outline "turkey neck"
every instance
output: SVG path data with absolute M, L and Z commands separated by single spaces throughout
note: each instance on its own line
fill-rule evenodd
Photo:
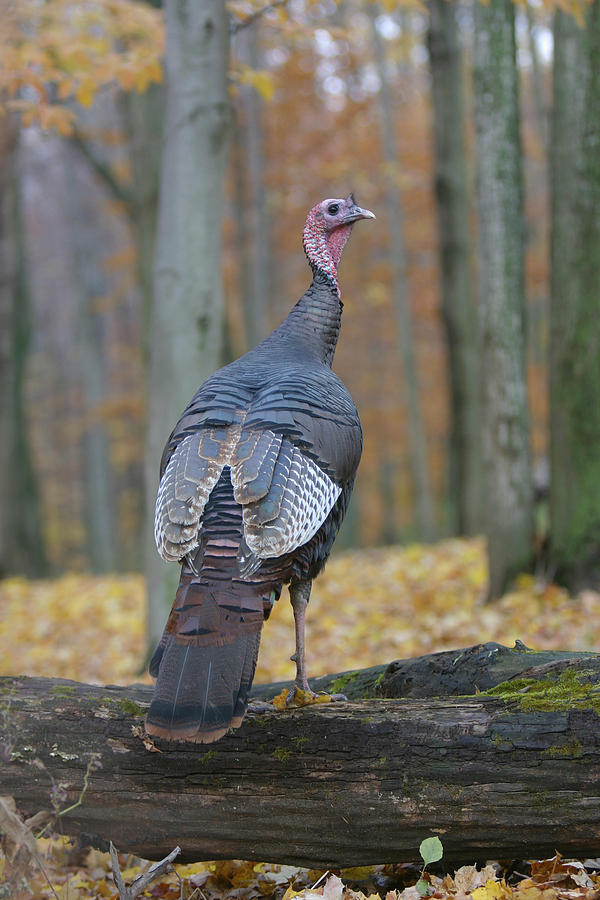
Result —
M 331 366 L 339 334 L 343 304 L 339 296 L 338 288 L 331 277 L 315 268 L 311 285 L 281 324 L 262 344 L 283 345 L 290 353 L 300 349 L 302 354 Z

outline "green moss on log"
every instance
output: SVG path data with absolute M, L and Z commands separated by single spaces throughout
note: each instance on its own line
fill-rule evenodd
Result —
M 199 762 L 203 763 L 207 763 L 217 755 L 215 749 L 211 749 L 199 757 Z
M 329 686 L 329 693 L 333 694 L 342 693 L 344 689 L 359 673 L 358 671 L 352 671 L 342 675 L 333 681 Z
M 507 702 L 515 702 L 524 711 L 547 711 L 592 710 L 600 717 L 600 684 L 583 680 L 585 676 L 594 674 L 586 671 L 580 672 L 568 667 L 557 679 L 547 678 L 540 679 L 530 678 L 517 678 L 503 682 L 481 694 L 496 697 Z
M 583 755 L 583 751 L 581 743 L 577 738 L 573 738 L 560 745 L 555 745 L 550 747 L 543 751 L 543 755 L 549 756 L 553 758 L 579 758 Z
M 281 762 L 286 762 L 290 755 L 291 755 L 291 751 L 283 748 L 276 748 L 273 752 L 273 756 Z
M 123 714 L 136 717 L 143 717 L 145 714 L 145 710 L 134 701 L 128 698 L 122 698 L 119 702 L 119 708 Z
M 57 697 L 64 698 L 69 698 L 75 696 L 76 692 L 76 688 L 72 686 L 66 685 L 62 685 L 58 684 L 53 686 L 51 691 L 52 695 Z

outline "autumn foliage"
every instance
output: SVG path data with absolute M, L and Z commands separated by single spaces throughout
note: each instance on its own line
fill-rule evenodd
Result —
M 333 558 L 322 576 L 315 583 L 307 615 L 307 662 L 310 676 L 342 671 L 492 640 L 511 646 L 517 639 L 534 649 L 591 650 L 597 645 L 595 624 L 600 617 L 600 594 L 587 590 L 574 599 L 562 589 L 523 575 L 514 589 L 493 606 L 483 604 L 488 573 L 482 541 L 449 540 L 434 546 L 414 545 L 342 553 Z M 125 683 L 149 679 L 142 666 L 145 649 L 145 600 L 143 579 L 136 575 L 98 577 L 70 574 L 54 580 L 32 582 L 18 578 L 0 582 L 0 675 L 14 674 L 69 678 L 96 683 Z M 284 593 L 265 626 L 255 681 L 262 682 L 294 678 L 295 668 L 289 657 L 294 651 L 294 628 L 291 607 Z
M 393 4 L 383 4 L 379 19 L 395 106 L 398 165 L 393 170 L 383 161 L 370 21 L 366 8 L 331 10 L 311 1 L 302 8 L 276 4 L 259 19 L 258 59 L 249 66 L 234 32 L 230 81 L 237 139 L 230 157 L 223 268 L 225 288 L 228 358 L 247 349 L 244 242 L 241 227 L 242 209 L 250 204 L 247 91 L 252 88 L 260 100 L 266 231 L 260 238 L 266 249 L 269 284 L 266 327 L 276 326 L 305 288 L 309 276 L 299 240 L 306 209 L 320 197 L 350 191 L 378 214 L 377 227 L 354 236 L 339 277 L 346 308 L 334 366 L 355 397 L 365 431 L 364 453 L 345 537 L 347 545 L 385 543 L 416 538 L 414 485 L 410 470 L 410 433 L 406 412 L 406 389 L 398 350 L 399 334 L 392 298 L 391 225 L 384 208 L 390 178 L 400 187 L 404 207 L 407 285 L 427 442 L 427 467 L 436 503 L 436 526 L 440 535 L 450 532 L 451 511 L 447 505 L 449 428 L 447 357 L 441 316 L 432 158 L 432 115 L 428 69 L 423 52 L 425 21 L 421 7 L 410 4 L 402 12 L 402 28 Z M 90 558 L 85 463 L 79 446 L 93 425 L 104 428 L 116 565 L 123 570 L 140 567 L 143 514 L 141 465 L 145 416 L 143 354 L 145 310 L 137 285 L 141 249 L 131 225 L 141 198 L 128 207 L 121 196 L 134 197 L 135 167 L 131 136 L 113 109 L 122 107 L 123 91 L 142 92 L 162 79 L 163 24 L 161 11 L 141 2 L 106 0 L 83 5 L 65 0 L 18 0 L 0 23 L 3 52 L 0 67 L 0 91 L 5 107 L 19 110 L 32 138 L 26 168 L 33 173 L 25 209 L 33 290 L 33 325 L 44 338 L 31 346 L 26 393 L 48 561 L 52 571 L 85 570 Z M 532 412 L 532 443 L 537 464 L 547 456 L 547 381 L 545 309 L 548 275 L 544 150 L 536 125 L 530 72 L 522 70 L 527 191 L 527 275 L 531 320 L 528 374 Z M 98 339 L 104 367 L 103 398 L 90 409 L 81 388 L 83 360 L 77 357 L 80 309 L 67 277 L 72 265 L 61 183 L 36 174 L 46 168 L 77 180 L 79 194 L 85 194 L 89 216 L 106 228 L 95 243 L 98 291 L 87 299 L 102 336 Z M 104 185 L 83 162 L 72 172 L 57 134 L 71 135 L 74 129 L 107 174 Z M 261 4 L 240 0 L 229 7 L 234 30 L 255 16 Z M 107 189 L 109 182 L 122 188 L 117 202 Z M 549 14 L 539 10 L 539 24 L 548 30 Z M 542 538 L 546 527 L 543 509 L 537 521 Z M 467 122 L 468 144 L 472 154 L 472 124 Z M 542 88 L 547 89 L 547 66 L 541 72 Z M 47 329 L 46 322 L 57 319 L 61 328 Z M 143 202 L 155 189 L 144 184 Z
M 54 0 L 42 4 L 29 0 L 7 5 L 0 23 L 0 43 L 2 47 L 2 63 L 0 67 L 0 93 L 8 109 L 21 111 L 23 125 L 39 124 L 43 130 L 55 130 L 62 136 L 71 135 L 78 110 L 66 101 L 74 101 L 84 107 L 90 107 L 98 91 L 109 85 L 119 84 L 124 90 L 144 91 L 150 83 L 162 81 L 163 22 L 160 12 L 137 0 L 100 0 L 89 5 L 66 0 Z
M 337 872 L 310 870 L 284 865 L 235 861 L 176 865 L 174 874 L 164 876 L 141 896 L 160 898 L 164 900 L 206 900 L 270 898 L 274 900 L 397 900 L 422 900 L 429 897 L 435 900 L 574 900 L 597 900 L 600 887 L 597 861 L 564 860 L 558 853 L 554 858 L 522 864 L 530 871 L 530 875 L 512 874 L 497 863 L 480 868 L 474 865 L 463 866 L 443 876 L 425 873 L 421 892 L 412 884 L 419 876 L 419 867 L 413 863 L 344 869 Z M 118 900 L 119 896 L 114 887 L 108 855 L 91 850 L 83 854 L 71 850 L 65 842 L 40 840 L 40 848 L 57 892 L 53 894 L 42 875 L 31 879 L 29 883 L 37 898 L 59 896 L 61 900 L 99 900 Z M 125 885 L 148 868 L 148 864 L 131 857 L 120 856 Z
M 11 578 L 0 583 L 0 674 L 56 676 L 98 683 L 149 680 L 145 670 L 145 586 L 140 574 L 90 576 L 85 493 L 84 437 L 95 426 L 103 428 L 106 438 L 113 531 L 119 551 L 114 564 L 126 573 L 139 566 L 143 516 L 141 464 L 145 411 L 143 353 L 145 311 L 138 284 L 139 247 L 132 225 L 135 204 L 127 205 L 135 175 L 132 135 L 119 119 L 124 91 L 141 95 L 162 81 L 163 19 L 160 10 L 138 0 L 17 0 L 4 5 L 0 19 L 0 96 L 3 114 L 19 115 L 24 137 L 25 219 L 32 286 L 34 334 L 25 389 L 48 559 L 53 572 L 72 572 L 50 581 Z M 391 172 L 382 157 L 369 17 L 360 4 L 275 4 L 262 18 L 257 66 L 248 64 L 234 38 L 231 81 L 238 145 L 231 154 L 224 233 L 227 354 L 236 356 L 247 348 L 240 211 L 249 200 L 247 146 L 250 88 L 260 99 L 269 279 L 268 325 L 277 325 L 307 284 L 308 272 L 299 243 L 305 211 L 320 198 L 354 190 L 360 202 L 377 211 L 378 228 L 354 236 L 339 276 L 346 308 L 335 367 L 357 401 L 365 432 L 365 450 L 346 533 L 339 538 L 348 545 L 389 544 L 414 538 L 414 488 L 408 467 L 408 431 L 397 327 L 391 296 L 390 224 L 383 209 L 390 178 L 400 186 L 404 207 L 408 289 L 427 437 L 427 464 L 436 499 L 439 534 L 448 533 L 447 489 L 449 425 L 446 348 L 440 309 L 428 70 L 423 53 L 424 13 L 420 3 L 407 3 L 400 12 L 386 0 L 379 13 L 395 100 L 398 165 Z M 575 597 L 548 582 L 546 572 L 523 576 L 494 607 L 483 605 L 488 576 L 482 540 L 381 547 L 337 554 L 316 584 L 308 611 L 307 660 L 310 675 L 341 671 L 493 639 L 509 645 L 519 638 L 532 648 L 593 650 L 600 613 L 600 593 L 586 590 Z M 520 874 L 496 865 L 424 872 L 421 892 L 415 887 L 421 868 L 406 862 L 329 874 L 261 863 L 223 862 L 184 866 L 152 887 L 146 896 L 211 900 L 222 897 L 324 900 L 364 900 L 377 892 L 389 900 L 599 900 L 599 861 L 569 862 L 557 857 L 520 867 Z M 542 465 L 547 457 L 548 383 L 548 203 L 544 138 L 536 121 L 536 88 L 547 100 L 550 68 L 543 63 L 538 74 L 527 64 L 521 69 L 526 190 L 526 274 L 529 316 L 528 376 L 534 461 Z M 100 401 L 90 405 L 81 386 L 87 361 L 77 354 L 82 299 L 67 277 L 74 264 L 64 201 L 75 183 L 86 198 L 88 218 L 98 224 L 94 264 L 104 275 L 85 296 L 95 322 L 101 322 L 104 382 Z M 107 854 L 76 850 L 60 839 L 39 838 L 39 852 L 52 886 L 39 868 L 28 875 L 28 896 L 66 900 L 117 899 Z M 265 626 L 256 681 L 293 678 L 293 619 L 284 597 Z M 83 136 L 97 167 L 73 166 L 69 138 Z M 230 8 L 234 28 L 252 18 L 262 4 L 237 0 Z M 544 498 L 536 509 L 536 538 L 541 547 L 548 527 Z M 131 857 L 120 857 L 126 882 L 147 865 Z M 549 32 L 550 9 L 536 5 L 537 26 Z M 561 2 L 582 23 L 588 3 Z M 473 156 L 473 132 L 469 121 L 466 141 Z M 98 113 L 100 101 L 108 99 L 109 115 Z M 5 863 L 0 856 L 0 898 Z

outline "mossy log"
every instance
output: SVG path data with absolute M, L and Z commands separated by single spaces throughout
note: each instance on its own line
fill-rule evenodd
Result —
M 440 835 L 448 862 L 552 855 L 556 849 L 567 855 L 597 855 L 600 836 L 600 656 L 563 658 L 521 673 L 518 678 L 473 696 L 420 699 L 377 699 L 327 704 L 279 712 L 263 702 L 250 712 L 240 729 L 212 745 L 152 743 L 143 735 L 143 715 L 152 691 L 147 686 L 101 687 L 60 680 L 18 677 L 0 678 L 0 725 L 1 793 L 13 795 L 22 814 L 30 816 L 58 801 L 66 812 L 59 817 L 59 828 L 84 843 L 106 849 L 109 839 L 120 849 L 153 859 L 164 857 L 178 843 L 184 860 L 239 858 L 323 867 L 337 867 L 416 859 L 420 841 L 431 833 Z
M 510 648 L 495 642 L 489 642 L 457 650 L 445 651 L 418 657 L 393 661 L 389 663 L 359 670 L 353 670 L 308 679 L 313 690 L 344 694 L 349 700 L 375 698 L 423 698 L 475 694 L 516 676 L 526 669 L 567 659 L 581 659 L 598 657 L 594 652 L 554 651 L 534 651 L 520 641 L 516 641 L 514 647 Z M 270 699 L 290 685 L 290 681 L 254 686 L 252 695 L 258 699 Z

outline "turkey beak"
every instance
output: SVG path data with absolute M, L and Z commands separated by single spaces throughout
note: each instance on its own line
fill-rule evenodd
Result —
M 353 204 L 343 218 L 343 224 L 351 224 L 362 219 L 375 219 L 376 217 L 374 213 L 369 210 L 361 208 L 354 204 Z

